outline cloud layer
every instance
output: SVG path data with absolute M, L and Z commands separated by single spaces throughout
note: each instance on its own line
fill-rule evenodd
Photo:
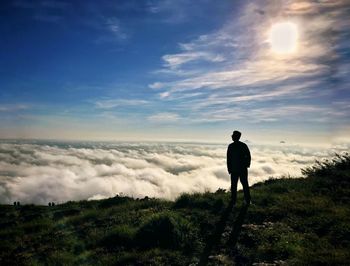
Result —
M 187 192 L 195 192 L 214 191 L 220 188 L 228 189 L 230 185 L 230 178 L 226 170 L 226 145 L 186 144 L 155 143 L 24 143 L 0 143 L 0 203 L 10 203 L 18 200 L 24 203 L 46 204 L 50 201 L 63 202 L 70 200 L 95 199 L 110 197 L 120 194 L 136 197 L 142 197 L 147 196 L 174 199 L 182 193 Z M 286 175 L 300 176 L 300 168 L 313 163 L 315 159 L 323 158 L 331 155 L 327 151 L 313 148 L 302 148 L 298 146 L 260 146 L 250 145 L 253 161 L 249 174 L 250 185 L 273 176 L 278 177 Z

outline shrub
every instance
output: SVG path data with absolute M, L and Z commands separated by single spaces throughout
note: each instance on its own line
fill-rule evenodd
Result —
M 125 225 L 120 225 L 115 227 L 106 234 L 101 240 L 99 244 L 104 247 L 110 250 L 114 250 L 119 248 L 122 247 L 132 247 L 134 244 L 134 238 L 136 233 L 135 229 L 129 226 Z
M 76 208 L 72 209 L 65 209 L 55 212 L 53 215 L 54 220 L 58 220 L 63 218 L 63 217 L 79 215 L 81 211 L 80 209 Z
M 80 215 L 73 216 L 72 215 L 68 222 L 76 226 L 79 226 L 86 223 L 98 221 L 101 216 L 101 211 L 94 209 L 90 209 L 83 212 L 82 211 Z
M 193 196 L 192 198 L 190 194 L 183 194 L 177 198 L 174 204 L 174 207 L 177 208 L 183 208 L 193 204 Z
M 223 200 L 226 195 L 227 194 L 221 193 L 205 193 L 203 194 L 197 193 L 193 194 L 183 194 L 179 197 L 176 200 L 173 206 L 175 209 L 182 208 L 195 208 L 209 210 L 216 212 L 220 211 L 223 208 L 224 204 L 224 200 Z
M 49 219 L 39 219 L 37 220 L 36 220 L 29 222 L 26 223 L 21 226 L 23 229 L 25 233 L 32 233 L 37 234 L 41 231 L 46 231 L 51 229 L 53 225 L 52 221 Z
M 108 208 L 113 206 L 118 205 L 131 201 L 133 201 L 133 199 L 128 197 L 121 197 L 117 195 L 118 196 L 116 196 L 112 198 L 105 199 L 98 202 L 99 204 L 98 203 L 99 208 Z
M 190 245 L 193 239 L 194 233 L 194 229 L 188 221 L 177 214 L 173 212 L 166 211 L 158 214 L 155 214 L 148 218 L 141 226 L 137 232 L 136 237 L 138 242 L 140 246 L 147 247 L 153 247 L 172 248 L 176 249 Z
M 178 251 L 170 250 L 166 250 L 156 248 L 148 250 L 142 251 L 138 251 L 124 252 L 120 254 L 117 259 L 117 262 L 112 265 L 130 266 L 137 265 L 170 265 L 174 266 L 179 265 L 189 265 L 191 261 L 186 257 Z M 198 265 L 197 264 L 192 265 Z
M 301 169 L 301 170 L 303 174 L 304 175 L 308 177 L 317 176 L 321 177 L 329 175 L 336 170 L 345 170 L 350 169 L 350 155 L 347 153 L 345 153 L 341 155 L 339 154 L 335 154 L 335 157 L 331 160 L 327 159 L 321 162 L 320 161 L 316 161 L 314 166 L 308 167 Z

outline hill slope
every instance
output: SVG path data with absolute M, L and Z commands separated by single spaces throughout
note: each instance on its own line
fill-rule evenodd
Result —
M 350 190 L 350 156 L 346 154 L 304 170 L 305 178 L 271 180 L 253 186 L 251 190 L 253 204 L 248 207 L 237 206 L 233 208 L 229 202 L 229 193 L 219 189 L 216 193 L 183 195 L 173 202 L 156 199 L 134 199 L 126 197 L 116 197 L 104 200 L 72 202 L 50 207 L 29 205 L 21 206 L 0 205 L 0 265 L 63 265 L 194 265 L 198 264 L 221 265 L 247 265 L 263 263 L 271 263 L 277 265 L 345 265 L 350 259 L 350 206 L 349 202 Z

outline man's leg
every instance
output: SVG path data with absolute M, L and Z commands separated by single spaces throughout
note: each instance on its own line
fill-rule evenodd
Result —
M 231 199 L 234 206 L 236 204 L 237 192 L 237 185 L 239 174 L 237 173 L 231 173 Z
M 249 186 L 248 181 L 248 172 L 247 168 L 246 168 L 242 170 L 240 176 L 240 180 L 243 187 L 244 195 L 244 196 L 246 203 L 250 203 L 251 199 Z

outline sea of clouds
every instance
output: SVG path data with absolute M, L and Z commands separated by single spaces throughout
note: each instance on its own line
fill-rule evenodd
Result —
M 226 145 L 178 143 L 101 143 L 93 142 L 85 143 L 35 142 L 1 141 L 0 146 L 0 204 L 11 203 L 16 200 L 25 203 L 46 204 L 51 201 L 58 203 L 73 200 L 110 198 L 117 194 L 138 197 L 158 197 L 172 200 L 183 193 L 215 191 L 219 188 L 230 189 L 230 178 L 226 169 Z M 314 161 L 329 157 L 336 153 L 348 148 L 344 146 L 333 149 L 311 148 L 305 148 L 283 144 L 274 146 L 250 144 L 252 163 L 249 172 L 250 185 L 272 177 L 293 176 L 298 177 L 302 175 L 300 169 L 314 163 Z

